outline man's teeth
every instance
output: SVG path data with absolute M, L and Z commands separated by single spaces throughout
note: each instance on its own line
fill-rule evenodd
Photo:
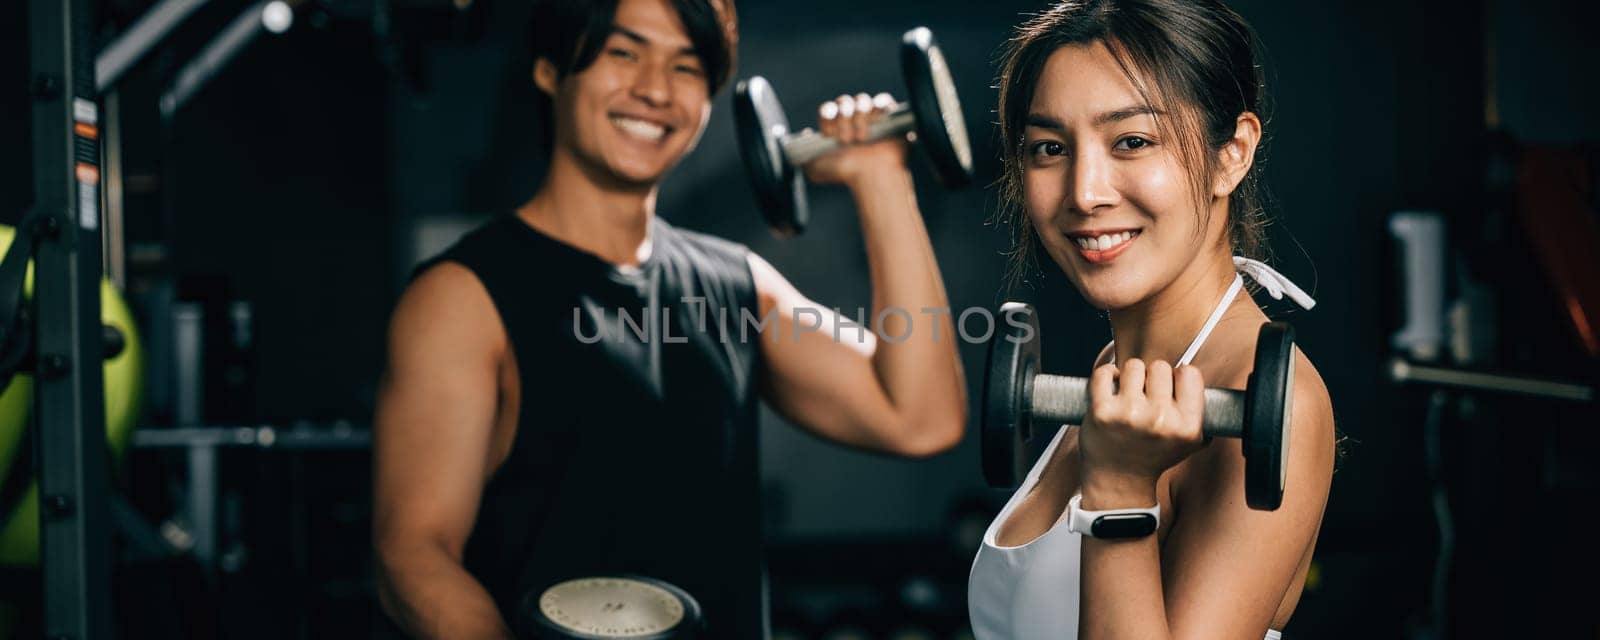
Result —
M 1072 238 L 1080 247 L 1087 250 L 1103 251 L 1129 241 L 1139 233 L 1126 231 L 1115 234 L 1105 234 L 1090 238 Z
M 662 138 L 666 131 L 665 127 L 649 122 L 632 118 L 622 117 L 613 117 L 612 121 L 622 130 L 634 136 L 654 141 Z

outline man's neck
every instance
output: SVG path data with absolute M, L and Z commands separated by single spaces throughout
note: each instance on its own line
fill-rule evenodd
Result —
M 569 153 L 559 148 L 554 152 L 544 185 L 531 199 L 517 210 L 517 215 L 529 225 L 549 236 L 618 266 L 637 266 L 650 255 L 649 226 L 653 217 L 657 188 L 626 185 L 602 175 L 603 169 L 586 167 Z

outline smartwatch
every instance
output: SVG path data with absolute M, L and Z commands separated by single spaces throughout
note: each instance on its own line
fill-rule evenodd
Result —
M 1155 506 L 1143 509 L 1122 509 L 1099 511 L 1089 511 L 1081 508 L 1082 494 L 1072 496 L 1068 504 L 1068 527 L 1071 531 L 1099 539 L 1126 539 L 1141 538 L 1156 532 L 1159 524 L 1159 503 Z

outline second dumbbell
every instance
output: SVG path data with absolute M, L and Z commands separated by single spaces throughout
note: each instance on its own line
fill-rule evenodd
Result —
M 841 147 L 838 141 L 811 130 L 791 132 L 785 112 L 769 82 L 758 75 L 739 82 L 735 89 L 735 118 L 741 153 L 760 207 L 774 233 L 791 236 L 803 231 L 809 219 L 802 166 Z M 903 34 L 901 46 L 902 67 L 910 98 L 869 127 L 867 140 L 877 140 L 914 133 L 944 186 L 957 189 L 971 180 L 972 154 L 956 89 L 941 51 L 928 28 L 917 28 Z

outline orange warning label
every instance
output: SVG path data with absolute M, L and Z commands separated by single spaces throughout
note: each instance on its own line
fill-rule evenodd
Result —
M 79 182 L 92 185 L 97 185 L 99 180 L 99 172 L 97 167 L 88 163 L 76 163 L 76 177 Z

